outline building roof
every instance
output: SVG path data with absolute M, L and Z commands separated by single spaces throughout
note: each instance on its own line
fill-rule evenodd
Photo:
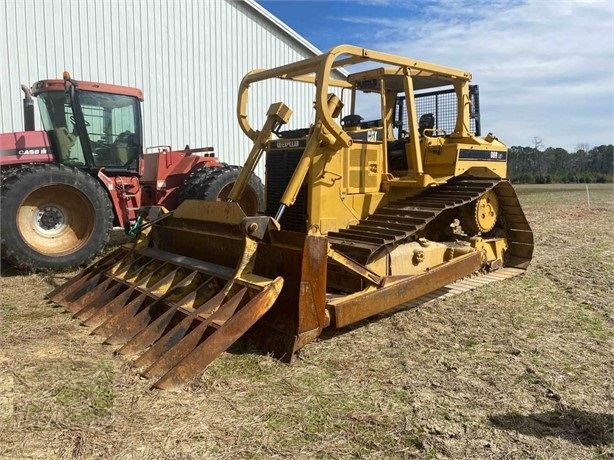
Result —
M 291 28 L 259 4 L 254 0 L 243 0 L 244 3 L 250 7 L 261 16 L 282 31 L 312 54 L 317 56 L 323 52 L 320 50 Z
M 286 34 L 309 53 L 315 56 L 322 54 L 322 50 L 319 49 L 282 21 L 255 1 L 256 0 L 242 0 L 244 4 L 251 8 L 258 14 L 277 28 Z M 345 78 L 348 76 L 348 72 L 344 69 L 335 69 L 334 73 L 338 74 L 341 78 Z

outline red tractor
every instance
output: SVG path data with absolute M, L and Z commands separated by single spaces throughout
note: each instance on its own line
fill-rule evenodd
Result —
M 20 269 L 61 269 L 86 264 L 108 243 L 112 227 L 130 228 L 142 206 L 161 205 L 172 211 L 183 199 L 225 200 L 241 168 L 222 163 L 216 158 L 211 147 L 175 151 L 167 145 L 144 150 L 140 104 L 144 100 L 141 90 L 129 87 L 73 80 L 66 72 L 63 80 L 41 80 L 30 89 L 24 84 L 24 132 L 0 134 L 0 168 L 1 178 L 0 217 L 1 254 L 3 259 Z M 253 214 L 264 207 L 264 187 L 259 178 L 252 174 L 248 189 L 241 203 L 242 207 Z M 44 131 L 34 131 L 34 102 L 32 96 L 37 97 Z

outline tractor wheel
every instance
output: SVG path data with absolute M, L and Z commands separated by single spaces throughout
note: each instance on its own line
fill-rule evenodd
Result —
M 210 201 L 226 201 L 231 190 L 241 171 L 241 167 L 224 165 L 220 167 L 204 168 L 193 171 L 188 177 L 182 187 L 179 198 L 180 202 L 189 199 L 194 199 Z M 248 215 L 254 215 L 259 212 L 263 212 L 265 207 L 264 196 L 264 187 L 262 182 L 256 175 L 252 173 L 239 203 L 244 212 Z
M 84 265 L 100 252 L 108 242 L 113 221 L 112 205 L 104 188 L 90 175 L 78 169 L 56 164 L 48 164 L 22 167 L 3 174 L 0 199 L 1 256 L 17 268 L 30 270 L 51 269 L 55 270 Z

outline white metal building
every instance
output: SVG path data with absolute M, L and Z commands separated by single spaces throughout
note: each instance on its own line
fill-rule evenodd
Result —
M 171 145 L 175 148 L 213 146 L 222 160 L 230 164 L 241 164 L 249 151 L 250 141 L 239 129 L 236 119 L 236 99 L 240 80 L 248 70 L 277 66 L 317 54 L 319 50 L 252 0 L 5 0 L 0 5 L 0 132 L 23 131 L 21 83 L 32 84 L 40 79 L 61 78 L 63 70 L 69 70 L 72 78 L 138 87 L 144 91 L 143 120 L 146 146 Z M 256 130 L 263 122 L 269 103 L 280 101 L 285 81 L 257 85 L 251 93 L 250 117 Z M 288 128 L 306 127 L 310 122 L 313 89 L 306 85 L 282 101 L 295 111 Z

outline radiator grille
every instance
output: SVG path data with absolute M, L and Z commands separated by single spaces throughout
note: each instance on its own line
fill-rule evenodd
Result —
M 272 149 L 267 152 L 265 169 L 266 177 L 266 215 L 274 217 L 279 208 L 281 199 L 288 183 L 303 153 L 303 149 Z M 283 230 L 306 233 L 307 211 L 307 184 L 304 183 L 299 192 L 296 201 L 294 205 L 286 209 L 281 219 L 280 223 Z

